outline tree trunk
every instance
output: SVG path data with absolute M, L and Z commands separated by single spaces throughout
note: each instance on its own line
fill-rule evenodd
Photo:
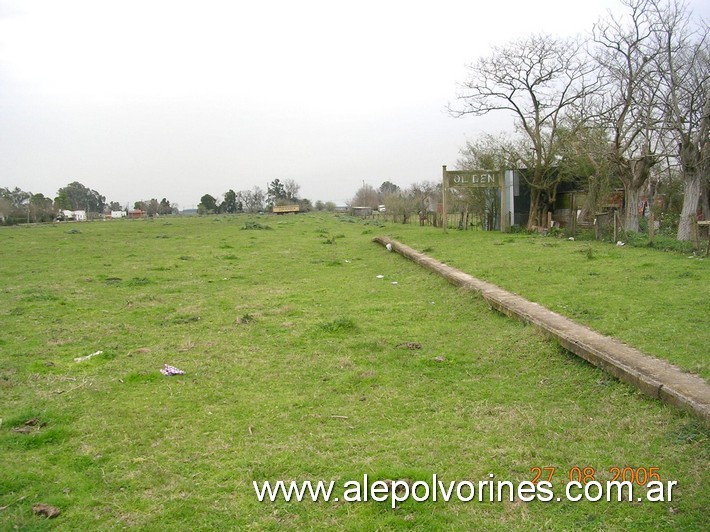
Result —
M 696 214 L 701 192 L 701 176 L 696 172 L 686 172 L 684 176 L 684 187 L 683 204 L 678 227 L 677 240 L 687 241 L 691 239 L 691 216 Z
M 629 161 L 629 165 L 630 175 L 626 173 L 627 178 L 622 180 L 624 185 L 625 197 L 625 207 L 624 230 L 628 232 L 639 232 L 639 226 L 638 207 L 642 189 L 647 182 L 650 175 L 650 170 L 658 161 L 656 157 L 650 153 L 650 149 L 645 146 L 640 157 Z
M 641 194 L 641 187 L 634 186 L 633 183 L 625 183 L 624 188 L 625 196 L 624 201 L 625 205 L 624 214 L 624 229 L 628 232 L 638 232 L 639 230 L 638 206 Z
M 541 190 L 531 187 L 530 192 L 531 196 L 530 201 L 530 208 L 527 229 L 532 232 L 536 227 L 540 227 L 543 225 L 541 221 Z
M 710 220 L 710 180 L 706 179 L 701 183 L 702 188 L 701 201 L 702 208 L 702 212 L 704 220 Z

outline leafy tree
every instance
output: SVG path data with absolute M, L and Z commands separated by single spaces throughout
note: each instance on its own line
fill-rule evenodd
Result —
M 29 211 L 29 204 L 32 194 L 15 187 L 14 189 L 4 188 L 0 188 L 0 221 L 8 225 L 20 223 L 29 221 L 30 212 Z
M 9 225 L 18 223 L 43 222 L 53 221 L 56 211 L 52 199 L 45 197 L 42 193 L 35 194 L 24 191 L 17 187 L 11 189 L 0 186 L 0 224 L 5 224 Z
M 152 217 L 158 214 L 159 214 L 159 209 L 160 205 L 157 199 L 155 198 L 151 198 L 147 204 L 147 215 Z
M 167 215 L 176 213 L 176 207 L 168 201 L 167 198 L 162 198 L 158 206 L 158 214 L 163 215 Z
M 59 209 L 74 210 L 85 210 L 88 212 L 98 213 L 103 212 L 106 198 L 94 190 L 88 188 L 80 183 L 75 181 L 62 188 L 60 188 L 55 199 L 55 204 Z
M 399 193 L 401 187 L 389 181 L 384 181 L 379 188 L 379 193 L 383 196 L 390 194 L 394 194 Z
M 321 211 L 325 210 L 325 205 L 323 201 L 321 200 L 317 200 L 315 204 L 315 207 L 316 211 Z
M 108 204 L 107 209 L 110 211 L 118 211 L 122 210 L 122 206 L 117 202 L 115 201 L 113 201 Z
M 171 204 L 166 198 L 162 198 L 160 202 L 158 202 L 157 198 L 153 198 L 147 201 L 145 200 L 138 201 L 134 203 L 134 209 L 145 211 L 148 216 L 176 214 L 178 209 L 176 204 Z M 121 209 L 112 209 L 116 211 Z
M 241 205 L 239 205 L 237 199 L 237 195 L 234 190 L 230 189 L 229 191 L 224 194 L 224 199 L 220 206 L 220 210 L 226 213 L 233 214 L 239 212 L 241 209 Z
M 202 195 L 202 197 L 198 206 L 198 214 L 212 214 L 218 212 L 217 200 L 209 194 Z
M 336 205 L 334 202 L 330 201 L 327 202 L 326 201 L 324 206 L 326 211 L 330 212 L 334 212 L 336 209 Z
M 57 195 L 54 200 L 55 205 L 58 209 L 65 210 L 72 210 L 71 202 L 68 196 L 66 191 L 60 189 Z
M 266 201 L 268 206 L 272 207 L 277 204 L 281 200 L 288 199 L 286 193 L 284 185 L 279 179 L 276 179 L 267 185 Z
M 28 205 L 31 221 L 36 222 L 48 222 L 54 219 L 56 212 L 53 204 L 53 200 L 44 196 L 43 194 L 40 193 L 36 194 L 31 194 Z

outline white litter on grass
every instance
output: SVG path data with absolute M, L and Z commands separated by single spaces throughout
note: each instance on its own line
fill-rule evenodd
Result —
M 173 366 L 166 364 L 164 364 L 164 368 L 160 370 L 161 373 L 166 376 L 179 375 L 184 375 L 185 371 L 179 369 Z
M 351 260 L 345 260 L 345 263 L 351 263 Z
M 625 243 L 621 241 L 617 241 L 616 246 L 619 246 L 620 247 L 625 245 Z
M 573 241 L 576 239 L 573 237 L 569 237 L 568 239 L 569 241 Z
M 393 248 L 392 249 L 392 245 L 391 243 L 387 243 L 386 245 L 386 249 L 391 252 Z
M 90 359 L 103 353 L 104 352 L 100 350 L 90 354 L 82 357 L 78 357 L 74 358 L 75 362 L 82 362 Z
M 385 278 L 384 277 L 384 275 L 377 275 L 376 278 L 381 279 Z
M 394 281 L 390 284 L 396 285 L 399 283 L 396 281 Z

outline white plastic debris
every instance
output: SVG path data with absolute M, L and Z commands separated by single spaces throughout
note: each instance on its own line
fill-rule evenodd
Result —
M 386 249 L 391 252 L 393 248 L 392 249 L 392 245 L 391 243 L 387 243 L 386 245 Z
M 399 283 L 396 281 L 394 281 L 390 284 L 396 285 Z
M 625 245 L 626 244 L 622 241 L 617 241 L 616 246 L 619 246 L 620 247 Z
M 164 369 L 163 367 L 160 371 L 163 375 L 167 376 L 178 375 L 184 375 L 185 371 L 179 369 L 173 366 L 166 364 L 164 364 Z
M 384 275 L 377 275 L 376 278 L 381 279 L 385 278 L 384 277 Z
M 100 350 L 90 354 L 82 357 L 78 357 L 74 358 L 75 362 L 82 362 L 90 359 L 103 353 L 104 352 Z
M 574 236 L 568 238 L 569 241 L 573 241 L 576 239 L 573 237 Z

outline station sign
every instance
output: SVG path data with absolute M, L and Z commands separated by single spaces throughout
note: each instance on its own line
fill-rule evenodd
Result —
M 466 171 L 460 171 L 445 171 L 445 181 L 448 188 L 496 188 L 500 186 L 502 173 L 482 170 Z

